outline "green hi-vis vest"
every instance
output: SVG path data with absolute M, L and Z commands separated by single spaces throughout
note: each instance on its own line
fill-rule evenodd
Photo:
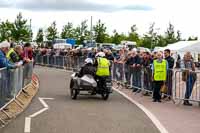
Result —
M 11 53 L 15 52 L 13 48 L 11 48 L 6 55 L 6 56 L 9 61 L 11 59 L 10 54 L 11 56 Z
M 157 81 L 166 81 L 167 75 L 167 61 L 165 60 L 161 60 L 163 61 L 159 63 L 157 60 L 154 60 L 153 65 L 154 63 L 154 80 Z
M 6 55 L 6 56 L 9 61 L 14 63 L 12 59 L 11 60 L 11 55 L 13 52 L 17 54 L 12 47 L 7 54 Z M 17 55 L 17 59 L 18 61 L 20 57 Z
M 110 62 L 105 58 L 99 58 L 97 59 L 98 65 L 96 73 L 97 76 L 110 76 L 110 69 L 109 71 Z

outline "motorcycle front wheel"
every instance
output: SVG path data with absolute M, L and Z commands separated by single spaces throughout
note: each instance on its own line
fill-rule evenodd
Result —
M 76 99 L 77 99 L 78 92 L 75 88 L 74 90 L 74 82 L 75 81 L 71 80 L 70 85 L 70 91 L 71 99 L 75 100 Z

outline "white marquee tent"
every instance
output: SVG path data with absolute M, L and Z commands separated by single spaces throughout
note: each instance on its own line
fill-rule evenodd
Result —
M 184 53 L 190 51 L 188 52 L 192 52 L 191 53 L 196 60 L 198 58 L 198 54 L 200 54 L 200 41 L 179 41 L 179 42 L 172 44 L 170 44 L 165 47 L 160 48 L 158 51 L 162 51 L 166 49 L 170 49 L 173 53 L 178 53 L 182 58 L 184 54 Z
M 173 51 L 180 52 L 185 52 L 189 51 L 193 53 L 200 53 L 200 41 L 179 41 L 179 42 L 167 45 L 167 46 L 160 49 L 160 50 L 169 49 Z
M 62 49 L 71 48 L 72 47 L 71 44 L 63 43 L 58 43 L 53 45 L 54 49 Z

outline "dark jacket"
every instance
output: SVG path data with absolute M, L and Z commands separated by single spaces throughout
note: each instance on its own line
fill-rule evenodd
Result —
M 114 61 L 114 56 L 111 54 L 106 54 L 106 58 L 111 61 Z
M 152 60 L 148 58 L 146 59 L 142 58 L 144 59 L 141 59 L 141 65 L 144 67 L 149 67 L 152 61 L 150 61 Z
M 130 65 L 137 64 L 135 65 L 140 64 L 141 64 L 141 60 L 139 56 L 137 54 L 135 57 L 131 57 L 130 61 Z
M 10 55 L 10 61 L 14 63 L 18 62 L 24 59 L 19 55 L 18 56 L 17 52 L 13 51 Z
M 166 57 L 165 59 L 168 63 L 169 69 L 173 69 L 174 65 L 174 59 L 170 56 Z
M 93 76 L 95 76 L 96 72 L 96 68 L 90 63 L 88 64 L 86 64 L 82 67 L 81 68 L 80 73 L 79 71 L 78 77 L 81 77 L 87 74 L 89 74 Z

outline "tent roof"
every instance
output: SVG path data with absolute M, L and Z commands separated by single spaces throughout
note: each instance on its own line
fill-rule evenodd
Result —
M 167 49 L 169 49 L 173 51 L 182 52 L 190 51 L 193 52 L 200 52 L 200 41 L 179 41 L 179 42 L 172 44 L 167 45 L 167 46 L 162 48 L 162 50 Z
M 65 43 L 58 43 L 53 45 L 54 48 L 63 49 L 71 47 L 71 44 Z

